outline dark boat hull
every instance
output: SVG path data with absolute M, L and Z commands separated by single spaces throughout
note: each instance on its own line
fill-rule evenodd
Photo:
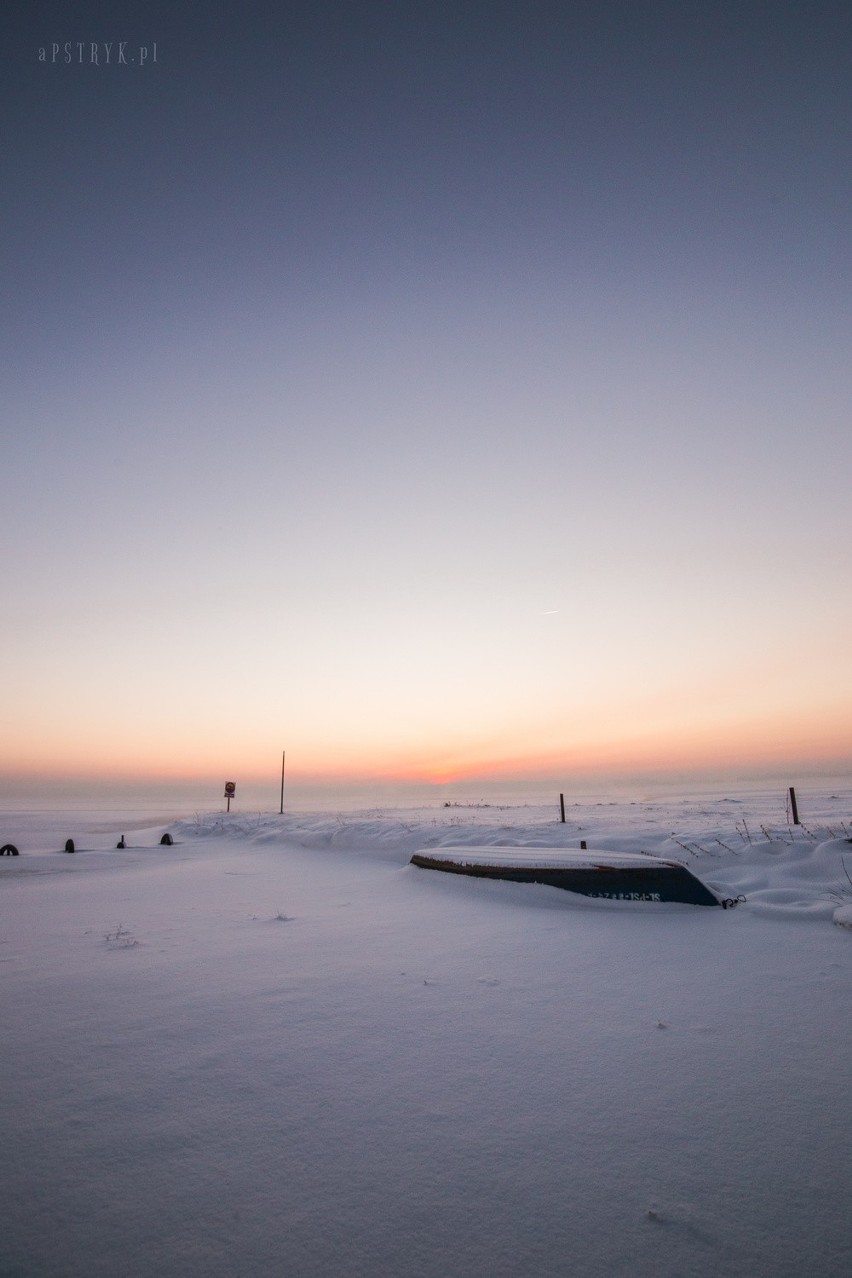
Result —
M 463 853 L 453 858 L 417 852 L 410 860 L 416 866 L 457 874 L 523 883 L 536 883 L 555 887 L 594 898 L 643 903 L 677 902 L 705 906 L 718 906 L 722 903 L 704 884 L 678 863 L 648 859 L 648 865 L 608 864 L 604 859 L 592 864 L 538 866 L 475 862 L 465 862 Z

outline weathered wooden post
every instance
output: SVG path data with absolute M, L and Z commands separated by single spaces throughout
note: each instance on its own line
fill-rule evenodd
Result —
M 560 798 L 560 803 L 561 823 L 565 823 L 565 815 L 564 794 L 560 792 L 559 800 Z
M 790 786 L 789 791 L 792 819 L 794 825 L 801 825 L 799 818 L 796 797 L 794 787 Z

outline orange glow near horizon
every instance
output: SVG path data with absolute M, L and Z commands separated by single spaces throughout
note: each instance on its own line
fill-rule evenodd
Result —
M 444 786 L 504 778 L 530 782 L 552 777 L 695 773 L 792 767 L 843 771 L 852 765 L 852 730 L 840 713 L 830 722 L 815 722 L 802 715 L 775 715 L 727 725 L 699 724 L 690 729 L 658 723 L 641 732 L 589 735 L 582 741 L 566 739 L 558 745 L 549 732 L 547 748 L 509 754 L 497 743 L 459 741 L 453 753 L 410 749 L 354 751 L 289 748 L 287 755 L 287 780 L 309 785 L 330 783 Z M 194 752 L 192 763 L 174 756 L 164 760 L 159 751 L 137 747 L 103 758 L 98 752 L 78 750 L 64 757 L 59 751 L 41 760 L 19 756 L 12 767 L 8 761 L 4 773 L 34 780 L 56 776 L 82 780 L 182 783 L 225 774 L 255 781 L 278 775 L 281 751 L 244 748 L 242 743 L 231 751 L 217 748 Z
M 19 709 L 17 725 L 0 744 L 0 775 L 175 783 L 214 776 L 267 779 L 279 771 L 282 748 L 287 749 L 287 777 L 305 784 L 331 783 L 447 786 L 491 778 L 535 778 L 792 767 L 845 769 L 852 758 L 852 704 L 839 683 L 846 657 L 843 635 L 819 635 L 812 641 L 802 636 L 764 651 L 754 641 L 748 654 L 712 654 L 673 670 L 653 648 L 624 666 L 613 659 L 580 679 L 566 666 L 560 647 L 545 670 L 518 662 L 509 681 L 474 666 L 423 674 L 420 682 L 373 664 L 369 673 L 316 668 L 311 691 L 300 684 L 292 695 L 267 690 L 251 671 L 234 690 L 209 692 L 210 681 L 162 683 L 152 694 L 146 685 L 85 695 L 55 681 Z

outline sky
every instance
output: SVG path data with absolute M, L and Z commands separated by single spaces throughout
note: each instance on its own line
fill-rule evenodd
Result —
M 852 11 L 846 3 L 720 2 L 480 3 L 22 3 L 3 5 L 0 291 L 4 542 L 0 782 L 274 777 L 286 748 L 289 775 L 308 784 L 458 784 L 559 778 L 850 770 L 852 763 L 850 544 L 852 261 Z

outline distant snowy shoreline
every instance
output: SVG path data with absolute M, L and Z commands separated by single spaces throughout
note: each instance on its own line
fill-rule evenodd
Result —
M 803 794 L 801 824 L 794 823 L 778 792 L 766 791 L 736 798 L 703 796 L 670 802 L 596 801 L 566 805 L 566 821 L 561 823 L 551 805 L 442 804 L 423 807 L 366 809 L 334 812 L 293 812 L 209 811 L 180 816 L 145 813 L 0 811 L 0 841 L 16 845 L 23 857 L 55 856 L 71 838 L 78 852 L 112 859 L 140 854 L 167 831 L 184 844 L 226 840 L 243 849 L 258 846 L 335 849 L 405 865 L 414 851 L 452 845 L 568 849 L 586 844 L 589 850 L 642 853 L 682 862 L 723 898 L 745 897 L 749 909 L 779 917 L 831 919 L 852 900 L 852 796 L 843 793 Z

